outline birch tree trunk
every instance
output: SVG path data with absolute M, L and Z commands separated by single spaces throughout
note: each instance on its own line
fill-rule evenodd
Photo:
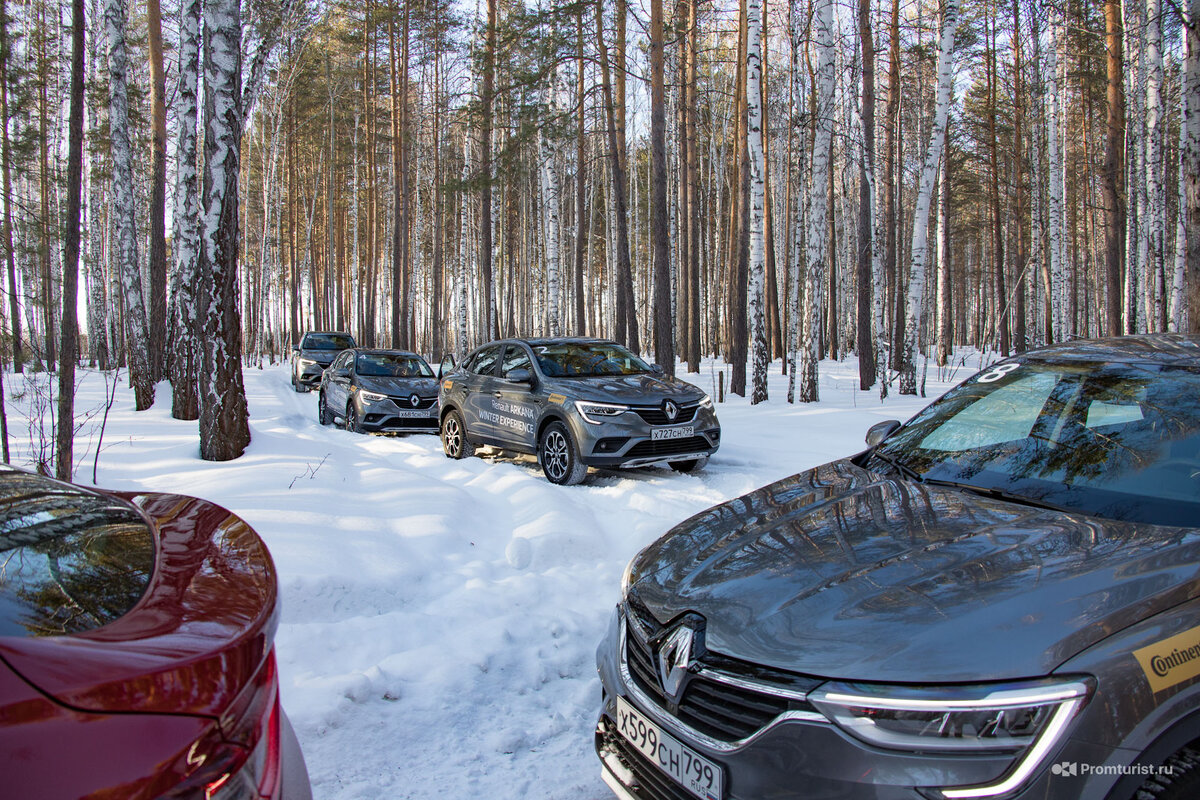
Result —
M 180 64 L 178 80 L 177 162 L 174 194 L 173 237 L 174 268 L 172 278 L 172 327 L 170 369 L 172 389 L 172 417 L 183 420 L 199 419 L 200 409 L 198 392 L 200 357 L 197 285 L 199 278 L 199 208 L 197 164 L 197 130 L 200 23 L 202 0 L 186 0 L 181 10 L 179 41 Z
M 748 311 L 750 319 L 752 374 L 751 405 L 768 400 L 767 375 L 769 363 L 765 325 L 765 217 L 764 213 L 765 163 L 763 140 L 763 107 L 761 90 L 763 58 L 762 38 L 763 6 L 762 0 L 747 0 L 747 77 L 746 88 L 747 130 L 750 159 L 750 182 Z
M 108 298 L 105 284 L 104 265 L 105 227 L 100 220 L 107 219 L 112 215 L 100 213 L 103 202 L 102 157 L 100 148 L 91 148 L 89 156 L 89 193 L 87 218 L 90 252 L 86 262 L 88 301 L 88 338 L 91 361 L 101 369 L 108 369 L 110 364 L 110 351 L 108 339 Z M 87 37 L 88 82 L 94 87 L 99 85 L 99 42 L 104 34 L 103 23 L 97 0 L 91 0 L 89 8 L 92 24 Z M 89 94 L 89 135 L 92 141 L 97 141 L 102 127 L 103 103 L 99 90 L 93 89 Z
M 150 296 L 149 343 L 151 368 L 155 382 L 163 377 L 167 332 L 166 316 L 167 308 L 166 285 L 165 200 L 166 165 L 166 111 L 161 14 L 159 0 L 146 0 L 149 54 L 151 123 L 151 173 L 149 230 L 149 262 Z
M 1162 175 L 1162 146 L 1163 132 L 1161 128 L 1163 67 L 1162 46 L 1162 24 L 1160 0 L 1146 0 L 1146 47 L 1144 55 L 1146 62 L 1145 109 L 1145 203 L 1146 219 L 1142 222 L 1147 251 L 1143 264 L 1148 276 L 1146 304 L 1147 316 L 1146 331 L 1157 331 L 1164 312 L 1162 287 L 1165 208 Z
M 5 198 L 13 198 L 11 178 L 9 124 L 9 62 L 11 55 L 7 21 L 8 15 L 6 0 L 0 0 L 0 127 L 0 169 L 2 173 L 2 190 Z M 24 359 L 22 343 L 21 318 L 18 300 L 14 239 L 14 229 L 11 203 L 4 202 L 3 241 L 5 249 L 5 262 L 8 284 L 9 316 L 14 372 L 23 373 Z
M 205 125 L 204 154 L 203 230 L 200 253 L 200 277 L 203 336 L 200 399 L 200 452 L 204 460 L 225 461 L 239 457 L 251 440 L 241 366 L 241 328 L 237 302 L 238 232 L 238 194 L 242 113 L 240 0 L 208 0 L 204 7 L 204 121 Z
M 675 361 L 668 223 L 667 190 L 665 67 L 664 58 L 663 0 L 650 0 L 651 10 L 650 33 L 651 111 L 650 140 L 651 161 L 650 198 L 650 238 L 652 250 L 653 310 L 653 332 L 655 359 L 669 377 L 675 373 Z
M 954 76 L 954 56 L 953 51 L 958 12 L 958 0 L 944 0 L 940 43 L 937 66 L 938 84 L 933 127 L 920 177 L 913 222 L 911 266 L 910 270 L 904 340 L 901 348 L 900 394 L 916 394 L 915 350 L 924 311 L 923 297 L 925 289 L 928 246 L 928 226 L 933 187 L 944 144 Z
M 1126 218 L 1124 200 L 1121 196 L 1121 182 L 1124 171 L 1125 112 L 1123 83 L 1122 28 L 1120 0 L 1105 0 L 1104 7 L 1106 27 L 1107 79 L 1107 125 L 1103 172 L 1103 194 L 1107 217 L 1105 237 L 1106 330 L 1108 336 L 1118 336 L 1124 332 L 1122 320 L 1121 267 L 1123 259 L 1122 247 Z
M 561 332 L 559 300 L 560 266 L 559 210 L 560 206 L 560 190 L 558 176 L 555 166 L 555 151 L 543 125 L 539 130 L 540 167 L 544 207 L 543 226 L 546 254 L 546 327 L 549 336 L 559 336 Z M 555 114 L 552 88 L 544 105 L 550 119 Z
M 112 167 L 112 212 L 115 219 L 116 267 L 119 272 L 124 310 L 125 348 L 127 355 L 137 410 L 144 410 L 153 405 L 155 390 L 149 357 L 147 322 L 140 271 L 138 265 L 134 188 L 129 124 L 124 0 L 106 0 L 105 13 L 109 47 L 110 107 L 109 114 Z
M 873 234 L 876 226 L 875 187 L 876 177 L 875 130 L 875 66 L 874 43 L 871 26 L 871 0 L 858 0 L 858 21 L 859 43 L 863 61 L 860 115 L 863 140 L 859 173 L 859 203 L 856 306 L 857 316 L 856 344 L 859 358 L 860 390 L 864 391 L 873 386 L 877 378 L 876 370 L 872 307 L 872 275 L 879 267 L 874 258 L 876 248 Z
M 816 104 L 812 110 L 816 128 L 809 191 L 810 198 L 807 231 L 807 267 L 805 279 L 803 318 L 800 336 L 799 397 L 800 402 L 815 402 L 819 399 L 818 386 L 818 355 L 821 297 L 828 246 L 828 190 L 829 164 L 833 131 L 833 102 L 835 91 L 832 0 L 819 0 L 815 13 L 817 49 L 819 53 L 815 92 Z
M 460 199 L 460 233 L 457 284 L 458 299 L 457 304 L 457 334 L 455 344 L 455 353 L 456 361 L 460 361 L 466 355 L 468 348 L 468 304 L 467 281 L 472 272 L 468 262 L 472 251 L 469 245 L 469 207 L 464 193 Z M 465 185 L 469 178 L 471 166 L 469 133 L 463 136 L 463 160 L 462 181 Z
M 1048 302 L 1051 318 L 1049 343 L 1063 339 L 1065 331 L 1064 321 L 1066 308 L 1065 283 L 1065 215 L 1063 136 L 1064 103 L 1062 95 L 1065 90 L 1066 64 L 1065 54 L 1062 50 L 1064 43 L 1064 27 L 1061 12 L 1051 7 L 1051 41 L 1047 56 L 1049 81 L 1046 100 L 1048 108 L 1047 121 L 1048 189 L 1048 225 L 1050 288 Z

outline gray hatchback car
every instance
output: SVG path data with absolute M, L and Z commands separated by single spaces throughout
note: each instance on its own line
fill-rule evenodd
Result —
M 1200 786 L 1200 337 L 1158 335 L 1058 345 L 988 367 L 906 422 L 882 421 L 868 432 L 868 450 L 779 481 L 687 520 L 633 558 L 625 574 L 621 600 L 597 655 L 603 693 L 595 741 L 606 782 L 622 800 L 974 800 L 1196 800 Z
M 438 420 L 437 397 L 437 381 L 432 370 L 421 356 L 407 351 L 383 349 L 355 348 L 341 352 L 325 372 L 320 384 L 318 404 L 318 420 L 324 426 L 339 419 L 347 430 L 363 433 L 436 433 Z
M 612 341 L 579 338 L 511 339 L 489 343 L 472 352 L 459 366 L 443 372 L 440 391 L 440 426 L 445 454 L 453 459 L 472 455 L 479 444 L 535 454 L 548 480 L 557 484 L 576 484 L 586 476 L 588 467 L 638 467 L 664 463 L 684 473 L 700 468 L 719 447 L 721 430 L 710 397 L 695 386 L 669 376 Z

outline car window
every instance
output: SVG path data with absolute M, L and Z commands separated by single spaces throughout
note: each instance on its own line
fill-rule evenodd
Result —
M 1200 370 L 1151 364 L 1034 362 L 1003 372 L 990 370 L 950 391 L 887 439 L 877 452 L 887 462 L 898 463 L 928 482 L 950 482 L 1113 519 L 1185 526 L 1200 526 L 1200 404 Z
M 395 377 L 404 378 L 433 377 L 432 371 L 423 359 L 413 355 L 390 353 L 363 353 L 358 355 L 355 368 L 358 375 L 373 377 Z
M 531 361 L 526 351 L 518 345 L 508 345 L 505 355 L 501 365 L 501 375 L 507 376 L 513 369 L 526 369 L 532 371 L 532 366 Z
M 355 342 L 353 338 L 345 334 L 329 333 L 308 333 L 304 338 L 301 344 L 301 349 L 334 351 L 340 351 L 355 347 Z
M 650 371 L 649 365 L 620 345 L 604 342 L 559 342 L 536 345 L 533 349 L 542 373 L 551 377 L 589 377 L 642 374 Z
M 501 351 L 501 345 L 494 345 L 485 348 L 479 351 L 472 360 L 468 368 L 472 373 L 483 375 L 490 375 L 494 374 L 495 365 L 499 359 Z

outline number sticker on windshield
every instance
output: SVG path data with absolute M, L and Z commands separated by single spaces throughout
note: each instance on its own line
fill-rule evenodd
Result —
M 978 378 L 978 382 L 994 382 L 1017 370 L 1021 365 L 1015 362 L 1011 362 L 998 365 L 987 372 L 982 374 Z

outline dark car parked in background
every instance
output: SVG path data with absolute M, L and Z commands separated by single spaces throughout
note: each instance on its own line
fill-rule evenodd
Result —
M 1200 796 L 1200 338 L 1159 335 L 1057 345 L 988 367 L 906 422 L 885 421 L 870 429 L 867 451 L 796 475 L 692 517 L 646 548 L 627 567 L 620 604 L 597 654 L 604 698 L 595 740 L 607 784 L 625 800 L 718 800 L 1052 798 L 1059 800 L 1192 800 Z
M 320 383 L 323 372 L 340 352 L 356 346 L 356 342 L 350 334 L 343 332 L 330 332 L 310 331 L 303 336 L 298 347 L 294 348 L 291 365 L 291 385 L 296 392 L 306 392 Z
M 266 546 L 246 523 L 222 507 L 194 498 L 166 494 L 97 492 L 0 466 L 0 740 L 0 796 L 49 800 L 97 797 L 142 800 L 311 800 L 303 756 L 280 702 L 273 641 L 279 618 L 276 573 Z
M 436 432 L 438 427 L 438 383 L 433 371 L 422 357 L 410 351 L 356 348 L 342 352 L 326 371 L 321 381 L 318 405 L 318 419 L 323 426 L 339 419 L 348 430 L 367 433 L 384 432 Z
M 443 374 L 440 393 L 442 438 L 445 452 L 451 459 L 473 455 L 476 445 L 489 445 L 536 455 L 547 479 L 556 484 L 576 484 L 586 476 L 588 467 L 638 467 L 664 463 L 686 473 L 703 466 L 720 445 L 720 429 L 710 397 L 693 385 L 666 375 L 616 343 L 601 339 L 512 339 L 486 344 L 467 356 L 462 365 Z

